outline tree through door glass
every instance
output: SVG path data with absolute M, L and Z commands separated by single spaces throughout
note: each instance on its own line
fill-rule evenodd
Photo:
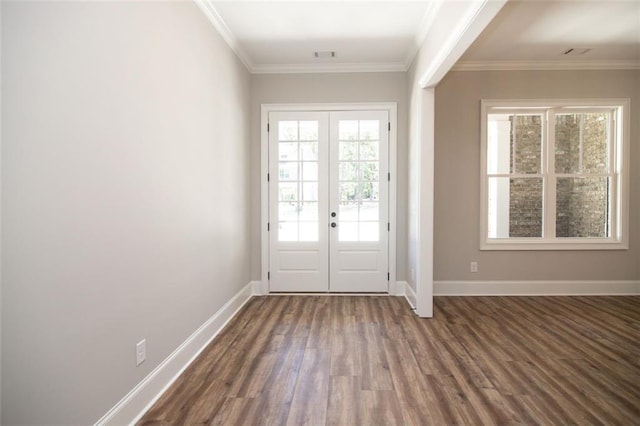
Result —
M 380 179 L 379 167 L 380 155 L 380 120 L 339 120 L 338 125 L 339 142 L 338 175 L 339 207 L 339 241 L 378 241 L 380 232 L 379 219 L 380 199 L 379 195 Z
M 278 241 L 318 241 L 319 233 L 318 210 L 318 121 L 280 121 L 278 127 L 278 232 Z

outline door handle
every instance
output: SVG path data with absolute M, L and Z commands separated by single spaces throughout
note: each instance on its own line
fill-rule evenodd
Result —
M 338 225 L 334 222 L 332 222 L 331 225 L 332 228 L 334 228 Z
M 336 217 L 336 213 L 334 212 L 332 212 L 331 215 L 331 217 Z

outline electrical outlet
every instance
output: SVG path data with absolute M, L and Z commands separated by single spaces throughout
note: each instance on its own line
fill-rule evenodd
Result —
M 470 272 L 475 273 L 479 272 L 478 271 L 478 263 L 477 261 L 474 261 L 470 262 Z
M 144 362 L 146 358 L 146 339 L 142 340 L 136 344 L 136 366 L 138 366 Z

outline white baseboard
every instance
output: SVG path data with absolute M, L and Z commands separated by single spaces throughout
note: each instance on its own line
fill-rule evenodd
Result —
M 417 296 L 414 290 L 410 284 L 406 282 L 405 289 L 405 298 L 408 302 L 412 309 L 416 309 L 417 303 Z
M 640 295 L 640 281 L 631 280 L 627 281 L 434 281 L 434 296 L 564 296 L 611 295 Z
M 131 425 L 138 421 L 142 416 L 159 398 L 190 364 L 247 302 L 252 297 L 253 281 L 244 287 L 230 300 L 204 323 L 119 402 L 96 423 L 97 426 L 110 425 Z
M 252 290 L 252 295 L 257 296 L 263 295 L 263 289 L 262 282 L 260 281 L 251 281 L 250 283 Z

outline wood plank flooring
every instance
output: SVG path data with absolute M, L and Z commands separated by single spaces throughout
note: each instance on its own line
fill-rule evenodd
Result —
M 640 425 L 640 297 L 435 297 L 435 318 L 422 320 L 414 315 L 404 299 L 394 297 L 334 296 L 280 296 L 253 298 L 138 423 L 142 425 L 162 424 L 271 425 L 387 425 L 573 424 Z

